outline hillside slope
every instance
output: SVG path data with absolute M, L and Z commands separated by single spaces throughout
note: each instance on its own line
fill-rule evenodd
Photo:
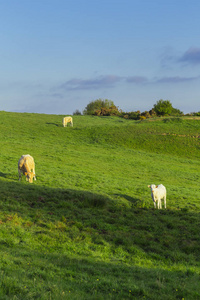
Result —
M 166 119 L 140 122 L 111 117 L 74 116 L 74 127 L 62 128 L 62 116 L 55 115 L 27 114 L 0 112 L 0 144 L 1 148 L 0 165 L 0 238 L 1 264 L 0 299 L 128 299 L 199 299 L 200 295 L 199 283 L 200 271 L 199 255 L 200 251 L 199 220 L 200 202 L 199 180 L 200 124 L 200 120 Z M 31 154 L 35 159 L 37 180 L 32 184 L 27 183 L 23 177 L 22 182 L 18 182 L 17 162 L 22 154 Z M 158 211 L 153 208 L 150 192 L 146 185 L 163 183 L 167 189 L 167 210 Z

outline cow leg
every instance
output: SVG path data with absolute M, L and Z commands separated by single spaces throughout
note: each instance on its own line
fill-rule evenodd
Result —
M 18 169 L 19 179 L 20 182 L 21 180 L 21 171 L 22 170 Z
M 164 198 L 164 204 L 166 210 L 166 195 Z

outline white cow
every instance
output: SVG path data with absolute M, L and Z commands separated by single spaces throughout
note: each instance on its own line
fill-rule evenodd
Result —
M 156 202 L 157 200 L 157 205 L 158 209 L 162 209 L 161 199 L 164 199 L 164 205 L 166 209 L 166 189 L 164 185 L 160 184 L 161 185 L 157 185 L 151 184 L 153 185 L 148 185 L 149 188 L 151 188 L 151 196 L 154 203 L 154 207 L 156 208 Z
M 34 180 L 36 180 L 35 169 L 35 165 L 33 157 L 28 154 L 26 155 L 22 155 L 18 162 L 18 166 L 19 180 L 21 180 L 21 174 L 24 173 L 22 174 L 26 176 L 26 181 L 30 181 L 28 182 L 32 183 L 34 178 Z
M 70 122 L 70 124 L 73 128 L 73 121 L 72 117 L 68 116 L 70 117 L 64 117 L 63 120 L 63 126 L 66 127 L 68 122 L 69 124 Z

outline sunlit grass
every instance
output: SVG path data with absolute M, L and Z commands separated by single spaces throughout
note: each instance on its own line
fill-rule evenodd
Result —
M 62 128 L 62 116 L 33 114 L 23 114 L 0 112 L 0 143 L 1 147 L 0 166 L 0 249 L 1 253 L 0 264 L 0 299 L 7 299 L 174 299 L 199 299 L 200 259 L 199 213 L 200 209 L 199 172 L 199 144 L 200 120 L 172 119 L 140 122 L 111 117 L 74 116 L 74 127 Z M 22 154 L 31 154 L 35 159 L 37 181 L 32 184 L 27 183 L 24 178 L 18 183 L 17 163 Z M 153 208 L 150 192 L 146 185 L 162 183 L 167 187 L 167 210 L 158 211 Z

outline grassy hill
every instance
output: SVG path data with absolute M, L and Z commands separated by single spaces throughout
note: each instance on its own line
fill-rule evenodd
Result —
M 140 121 L 127 120 L 115 117 L 74 116 L 74 127 L 62 128 L 62 115 L 29 114 L 0 112 L 0 252 L 0 299 L 160 299 L 200 299 L 200 236 L 199 231 L 200 221 L 200 159 L 200 119 L 170 118 Z M 37 180 L 33 184 L 27 183 L 23 176 L 22 183 L 18 181 L 17 163 L 22 154 L 30 154 L 35 158 Z M 167 191 L 167 210 L 154 210 L 150 189 L 146 186 L 153 183 L 166 185 Z

